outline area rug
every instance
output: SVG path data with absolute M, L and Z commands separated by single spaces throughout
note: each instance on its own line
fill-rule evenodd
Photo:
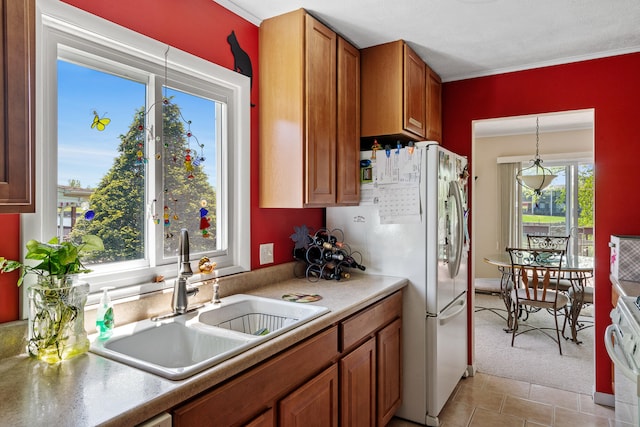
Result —
M 498 295 L 475 293 L 475 358 L 477 371 L 493 375 L 584 394 L 592 394 L 594 387 L 594 327 L 589 327 L 578 332 L 578 337 L 583 343 L 578 345 L 571 341 L 562 339 L 562 356 L 559 353 L 557 344 L 539 331 L 533 331 L 517 336 L 513 348 L 511 344 L 511 334 L 504 331 L 506 322 L 494 312 L 487 310 L 478 310 L 479 307 L 490 308 L 505 308 Z M 538 326 L 553 327 L 554 323 L 552 315 L 546 311 L 540 311 L 529 316 L 525 323 Z M 588 316 L 581 316 L 580 320 L 585 321 L 593 320 Z M 571 335 L 567 324 L 566 336 Z M 588 306 L 582 313 L 589 314 Z M 559 321 L 564 321 L 562 316 Z

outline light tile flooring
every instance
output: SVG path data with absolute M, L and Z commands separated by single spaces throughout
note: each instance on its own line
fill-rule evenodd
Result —
M 462 379 L 440 414 L 441 427 L 537 427 L 541 426 L 566 427 L 583 427 L 598 426 L 606 427 L 621 426 L 614 422 L 614 408 L 594 404 L 591 396 L 556 389 L 520 381 L 478 373 L 473 377 Z M 387 427 L 414 427 L 416 424 L 394 417 Z

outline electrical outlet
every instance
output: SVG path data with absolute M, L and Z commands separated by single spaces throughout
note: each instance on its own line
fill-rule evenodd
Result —
M 260 244 L 260 265 L 272 263 L 274 262 L 274 258 L 273 253 L 274 244 L 272 243 L 268 243 L 264 244 Z

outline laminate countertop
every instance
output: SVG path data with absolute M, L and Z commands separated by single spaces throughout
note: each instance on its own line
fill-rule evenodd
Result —
M 53 425 L 58 427 L 69 426 L 134 426 L 155 416 L 247 369 L 401 289 L 408 283 L 406 279 L 393 277 L 355 274 L 349 280 L 309 282 L 305 279 L 292 279 L 261 287 L 244 293 L 279 299 L 285 294 L 294 292 L 320 294 L 323 298 L 314 304 L 328 307 L 331 311 L 293 330 L 281 335 L 185 380 L 172 381 L 102 357 L 90 352 L 55 365 L 48 365 L 23 355 L 0 360 L 0 425 L 21 426 Z

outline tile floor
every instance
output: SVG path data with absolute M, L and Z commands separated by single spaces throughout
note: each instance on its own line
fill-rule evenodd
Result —
M 590 395 L 584 395 L 515 380 L 478 373 L 473 377 L 462 379 L 440 414 L 441 427 L 538 427 L 542 426 L 565 427 L 581 427 L 600 426 L 604 427 L 623 426 L 614 422 L 614 408 L 594 404 Z M 387 427 L 412 427 L 417 425 L 412 423 L 395 417 Z

